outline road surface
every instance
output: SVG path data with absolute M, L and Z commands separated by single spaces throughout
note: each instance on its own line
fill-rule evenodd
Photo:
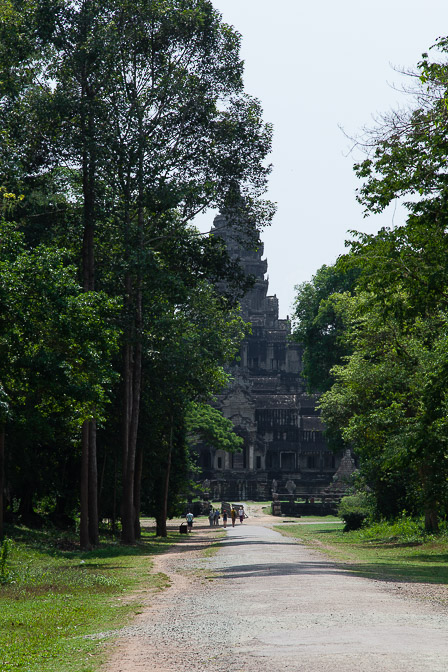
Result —
M 323 554 L 307 548 L 253 519 L 228 530 L 216 554 L 205 558 L 201 550 L 207 541 L 207 530 L 196 530 L 188 539 L 187 548 L 182 544 L 158 559 L 157 570 L 166 572 L 172 579 L 172 587 L 151 599 L 133 625 L 122 630 L 112 646 L 106 672 L 262 672 L 446 672 L 448 668 L 448 612 L 442 605 L 400 594 L 400 585 L 360 577 L 333 563 Z

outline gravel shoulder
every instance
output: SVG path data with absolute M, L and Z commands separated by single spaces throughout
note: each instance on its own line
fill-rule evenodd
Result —
M 188 539 L 156 559 L 154 570 L 166 573 L 171 579 L 171 588 L 149 598 L 132 625 L 116 633 L 107 663 L 101 672 L 136 672 L 151 670 L 159 672 L 265 672 L 273 670 L 311 672 L 444 672 L 448 669 L 447 589 L 443 586 L 376 581 L 355 575 L 348 569 L 330 561 L 326 556 L 272 530 L 270 518 L 252 517 L 243 524 L 229 529 L 216 552 L 204 556 L 204 550 L 213 540 L 214 529 L 197 529 Z

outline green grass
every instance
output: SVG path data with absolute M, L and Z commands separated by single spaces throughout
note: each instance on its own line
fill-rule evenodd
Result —
M 340 518 L 332 515 L 325 516 L 302 516 L 304 517 L 285 516 L 285 518 L 277 518 L 281 524 L 285 524 L 292 523 L 296 524 L 301 523 L 301 524 L 320 523 L 336 523 L 340 524 L 341 522 Z
M 438 536 L 426 536 L 420 522 L 404 518 L 394 523 L 380 523 L 356 532 L 343 533 L 343 523 L 302 524 L 309 519 L 303 518 L 299 523 L 274 526 L 282 534 L 300 539 L 303 543 L 319 549 L 335 560 L 346 565 L 350 570 L 371 578 L 442 584 L 448 584 L 448 533 L 444 532 Z
M 157 591 L 169 585 L 168 577 L 162 574 L 152 574 L 152 557 L 164 550 L 181 535 L 173 534 L 166 540 L 158 539 L 144 531 L 142 541 L 134 547 L 125 547 L 113 542 L 104 542 L 96 551 L 80 552 L 69 537 L 56 536 L 54 532 L 32 531 L 26 528 L 16 528 L 8 532 L 14 539 L 9 541 L 8 582 L 0 586 L 0 669 L 5 672 L 93 672 L 98 666 L 102 645 L 108 632 L 125 625 L 140 608 L 139 604 L 128 596 L 129 591 L 137 589 L 147 592 Z
M 221 547 L 220 541 L 226 537 L 226 533 L 221 526 L 220 528 L 215 528 L 222 531 L 218 531 L 212 536 L 216 541 L 210 545 L 204 550 L 202 554 L 204 558 L 208 558 L 213 557 L 217 554 L 218 551 Z

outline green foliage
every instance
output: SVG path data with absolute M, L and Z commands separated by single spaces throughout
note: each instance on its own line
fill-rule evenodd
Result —
M 241 450 L 243 443 L 243 439 L 234 433 L 232 422 L 223 416 L 222 412 L 215 408 L 209 404 L 201 403 L 193 403 L 189 405 L 186 416 L 186 427 L 187 431 L 190 435 L 190 442 L 194 445 L 199 440 L 216 448 L 229 452 L 233 452 Z
M 331 370 L 334 365 L 340 363 L 344 357 L 350 353 L 350 347 L 345 338 L 345 318 L 343 304 L 354 288 L 359 273 L 355 267 L 346 269 L 338 265 L 330 267 L 324 265 L 316 273 L 310 282 L 306 282 L 296 287 L 295 307 L 293 317 L 294 322 L 293 333 L 294 340 L 304 345 L 304 372 L 310 392 L 323 392 L 331 387 L 333 380 Z
M 360 540 L 378 541 L 379 539 L 382 543 L 399 542 L 405 544 L 409 544 L 429 542 L 432 538 L 426 534 L 423 520 L 411 518 L 404 511 L 401 516 L 394 520 L 376 522 L 363 529 L 359 536 Z
M 361 459 L 361 469 L 368 484 L 376 495 L 378 513 L 395 518 L 403 508 L 417 515 L 424 510 L 426 531 L 437 531 L 439 514 L 445 515 L 448 507 L 447 410 L 447 348 L 446 335 L 448 312 L 446 288 L 448 280 L 446 260 L 447 246 L 446 160 L 448 152 L 445 135 L 447 116 L 446 62 L 431 62 L 426 54 L 419 65 L 419 76 L 414 109 L 389 115 L 369 136 L 371 155 L 354 169 L 364 182 L 358 197 L 369 212 L 379 212 L 397 196 L 412 195 L 413 199 L 407 206 L 410 213 L 405 226 L 382 230 L 376 235 L 355 234 L 350 253 L 337 262 L 340 268 L 360 271 L 354 295 L 350 302 L 351 319 L 346 324 L 346 341 L 351 344 L 352 354 L 332 369 L 335 383 L 321 399 L 322 415 L 328 426 L 354 448 Z M 445 57 L 447 51 L 447 40 L 442 37 L 435 46 Z
M 175 464 L 170 482 L 172 502 L 186 483 L 190 466 L 186 444 L 185 413 L 191 402 L 206 402 L 228 381 L 223 366 L 235 356 L 244 329 L 235 304 L 249 284 L 217 238 L 202 237 L 189 223 L 196 214 L 210 207 L 224 208 L 253 239 L 273 215 L 273 205 L 262 199 L 271 167 L 264 162 L 271 146 L 272 128 L 263 121 L 260 103 L 243 92 L 240 35 L 224 22 L 209 0 L 150 2 L 143 0 L 91 0 L 82 3 L 24 0 L 8 0 L 0 7 L 0 186 L 0 391 L 0 420 L 6 420 L 6 484 L 8 513 L 31 513 L 38 499 L 53 503 L 60 520 L 73 515 L 79 503 L 80 429 L 85 421 L 95 420 L 98 455 L 103 467 L 104 483 L 100 499 L 115 518 L 116 499 L 126 488 L 127 504 L 135 511 L 131 483 L 134 449 L 145 470 L 143 480 L 152 493 L 142 493 L 150 501 L 166 471 L 168 454 Z M 120 473 L 122 457 L 130 456 L 131 464 Z M 226 280 L 230 290 L 220 290 Z
M 4 538 L 0 545 L 0 584 L 5 584 L 9 581 L 10 577 L 9 567 L 8 569 L 7 563 L 9 552 L 9 542 L 7 538 Z
M 359 529 L 372 517 L 373 507 L 372 497 L 366 493 L 359 493 L 343 497 L 338 508 L 338 515 L 345 523 L 344 531 L 346 532 Z
M 447 122 L 447 99 L 446 57 L 448 46 L 446 37 L 440 37 L 432 48 L 440 52 L 442 57 L 431 61 L 427 53 L 423 55 L 414 78 L 414 104 L 387 115 L 379 125 L 370 132 L 364 142 L 371 150 L 368 158 L 355 166 L 356 173 L 364 182 L 358 194 L 358 200 L 365 206 L 366 212 L 380 212 L 396 198 L 411 195 L 413 199 L 406 204 L 411 211 L 418 211 L 420 204 L 431 205 L 437 202 L 446 190 L 445 164 L 448 148 L 445 130 Z

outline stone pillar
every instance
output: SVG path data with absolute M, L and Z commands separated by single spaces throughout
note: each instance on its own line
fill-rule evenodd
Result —
M 247 351 L 248 348 L 247 343 L 243 342 L 241 349 L 241 367 L 245 368 L 248 366 Z
M 254 471 L 254 445 L 252 441 L 251 441 L 248 447 L 248 462 L 247 466 L 250 471 Z

